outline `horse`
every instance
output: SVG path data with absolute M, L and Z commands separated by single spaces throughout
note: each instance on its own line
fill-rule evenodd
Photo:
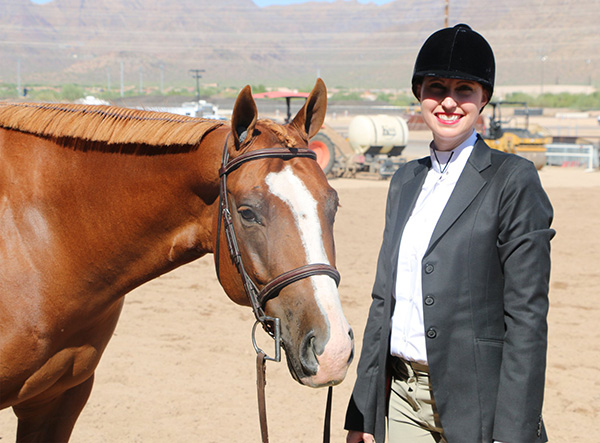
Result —
M 291 376 L 301 384 L 313 387 L 332 386 L 343 381 L 353 355 L 353 333 L 343 314 L 338 292 L 333 227 L 339 198 L 307 148 L 308 140 L 320 130 L 325 117 L 327 97 L 324 83 L 319 78 L 303 107 L 289 124 L 282 125 L 260 118 L 249 85 L 240 91 L 229 122 L 107 106 L 30 103 L 0 103 L 0 390 L 0 409 L 11 407 L 18 419 L 17 442 L 67 442 L 90 394 L 96 368 L 116 326 L 127 293 L 143 283 L 209 253 L 214 253 L 217 278 L 230 299 L 241 306 L 251 306 L 267 331 L 281 340 Z

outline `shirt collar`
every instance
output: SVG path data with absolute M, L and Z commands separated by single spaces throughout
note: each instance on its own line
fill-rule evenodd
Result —
M 433 148 L 434 142 L 432 141 L 430 145 L 430 154 L 432 169 L 439 174 L 462 171 L 470 155 L 477 140 L 477 133 L 474 129 L 472 133 L 462 144 L 450 151 L 438 151 Z M 454 169 L 454 171 L 450 171 L 450 169 Z

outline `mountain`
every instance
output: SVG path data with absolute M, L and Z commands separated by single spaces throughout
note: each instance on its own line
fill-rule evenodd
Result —
M 305 88 L 312 85 L 316 76 L 322 76 L 329 86 L 353 86 L 389 88 L 408 88 L 413 63 L 418 49 L 426 37 L 444 24 L 444 2 L 440 0 L 396 0 L 385 5 L 363 4 L 355 0 L 342 0 L 260 8 L 250 0 L 55 0 L 41 6 L 26 0 L 0 0 L 0 82 L 15 83 L 19 69 L 23 84 L 55 84 L 69 82 L 105 86 L 109 80 L 114 88 L 119 82 L 122 68 L 124 82 L 134 89 L 140 85 L 194 85 L 189 69 L 204 69 L 202 82 L 236 86 L 246 84 L 285 85 Z M 498 84 L 599 83 L 600 0 L 463 0 L 450 2 L 449 24 L 468 23 L 487 38 L 495 49 L 498 67 Z

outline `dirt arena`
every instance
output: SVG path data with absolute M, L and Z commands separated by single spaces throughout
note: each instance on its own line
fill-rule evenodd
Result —
M 253 317 L 250 309 L 232 304 L 218 285 L 211 256 L 181 268 L 139 288 L 127 296 L 121 320 L 97 370 L 94 391 L 75 428 L 72 439 L 75 443 L 118 442 L 260 442 L 255 385 L 255 355 L 250 339 Z M 554 227 L 558 233 L 552 243 L 551 309 L 548 364 L 544 416 L 551 442 L 596 442 L 600 407 L 600 248 L 598 230 L 600 215 L 600 172 L 589 172 L 576 168 L 545 167 L 539 174 L 555 208 Z M 342 304 L 356 335 L 356 348 L 360 349 L 383 227 L 384 209 L 388 181 L 339 179 L 331 182 L 340 194 L 341 205 L 335 226 L 339 268 L 342 278 L 340 289 Z M 269 362 L 267 366 L 267 404 L 271 442 L 319 442 L 327 392 L 299 386 L 289 375 L 286 364 Z M 334 408 L 332 420 L 332 442 L 344 442 L 343 417 L 355 376 L 356 359 L 344 383 L 334 389 Z M 16 419 L 10 409 L 0 411 L 0 441 L 15 441 Z M 264 349 L 271 349 L 269 340 L 263 340 Z

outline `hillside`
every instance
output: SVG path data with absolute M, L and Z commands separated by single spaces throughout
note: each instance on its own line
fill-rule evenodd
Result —
M 439 0 L 398 0 L 382 6 L 360 4 L 355 0 L 338 0 L 332 3 L 311 2 L 299 5 L 259 8 L 250 0 L 66 0 L 56 0 L 44 5 L 36 5 L 27 0 L 0 0 L 0 82 L 16 83 L 18 68 L 24 84 L 48 84 L 70 82 L 117 87 L 123 67 L 124 82 L 131 87 L 147 85 L 194 85 L 188 69 L 204 69 L 203 82 L 238 86 L 246 83 L 308 87 L 319 74 L 330 86 L 398 87 L 407 87 L 416 52 L 424 39 L 444 22 L 443 2 Z M 451 3 L 449 23 L 467 22 L 486 36 L 497 52 L 498 84 L 599 83 L 600 0 L 507 0 L 500 3 L 490 0 L 465 0 Z

